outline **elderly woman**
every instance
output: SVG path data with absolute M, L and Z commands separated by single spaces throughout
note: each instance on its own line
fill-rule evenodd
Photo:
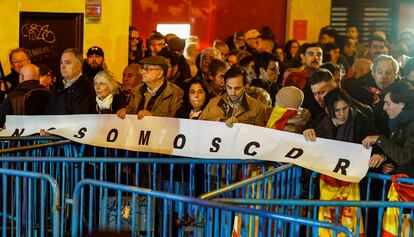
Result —
M 95 76 L 94 81 L 94 87 L 96 94 L 96 109 L 97 113 L 102 114 L 108 114 L 115 113 L 119 108 L 118 102 L 116 94 L 118 90 L 119 84 L 112 73 L 108 71 L 101 71 Z
M 414 87 L 408 82 L 403 81 L 401 82 L 395 83 L 384 90 L 384 104 L 383 109 L 387 114 L 389 118 L 389 123 L 388 123 L 391 133 L 390 138 L 384 135 L 368 136 L 362 142 L 365 148 L 375 145 L 382 149 L 385 155 L 373 155 L 370 159 L 369 163 L 370 167 L 378 167 L 389 158 L 391 163 L 386 162 L 383 168 L 383 173 L 404 173 L 414 178 Z

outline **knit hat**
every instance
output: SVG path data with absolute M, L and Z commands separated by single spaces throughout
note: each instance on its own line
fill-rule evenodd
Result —
M 276 102 L 275 102 L 278 107 L 287 108 L 299 109 L 300 108 L 302 104 L 304 99 L 304 95 L 302 91 L 298 88 L 293 86 L 288 86 L 280 89 L 276 95 Z

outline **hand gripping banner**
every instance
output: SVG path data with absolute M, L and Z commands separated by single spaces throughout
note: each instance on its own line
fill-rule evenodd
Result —
M 349 182 L 358 182 L 366 175 L 371 150 L 363 148 L 362 144 L 357 144 L 319 138 L 314 142 L 307 142 L 301 134 L 297 134 L 245 124 L 235 124 L 231 128 L 220 122 L 204 121 L 148 116 L 140 120 L 134 115 L 127 115 L 126 119 L 121 119 L 114 115 L 66 115 L 52 116 L 7 116 L 6 129 L 0 132 L 0 136 L 25 136 L 39 133 L 40 129 L 46 129 L 49 133 L 61 136 L 77 142 L 95 146 L 125 149 L 135 151 L 151 152 L 181 156 L 200 158 L 229 159 L 252 159 L 277 162 L 293 163 L 299 166 Z

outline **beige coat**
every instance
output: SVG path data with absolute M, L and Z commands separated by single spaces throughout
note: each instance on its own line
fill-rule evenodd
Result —
M 159 89 L 160 93 L 153 103 L 147 104 L 147 109 L 151 112 L 153 116 L 169 117 L 173 117 L 177 109 L 181 107 L 183 100 L 183 91 L 179 87 L 172 83 L 166 81 Z M 146 84 L 142 84 L 132 89 L 130 102 L 127 106 L 128 114 L 138 114 L 138 108 L 143 98 L 145 100 L 144 94 L 147 90 Z M 140 108 L 141 111 L 144 108 Z
M 265 126 L 268 118 L 265 105 L 261 102 L 245 94 L 243 97 L 242 106 L 232 116 L 236 118 L 236 122 L 248 124 L 261 126 Z M 226 92 L 224 94 L 211 99 L 204 110 L 199 119 L 205 120 L 216 121 L 225 121 L 231 117 L 231 116 L 226 115 L 226 108 L 229 103 Z

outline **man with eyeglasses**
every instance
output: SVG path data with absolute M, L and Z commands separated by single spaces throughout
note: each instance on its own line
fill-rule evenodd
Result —
M 129 64 L 134 63 L 138 63 L 142 58 L 144 54 L 143 49 L 143 42 L 141 38 L 140 37 L 139 32 L 135 27 L 131 26 L 129 28 L 129 55 L 128 62 Z
M 24 48 L 16 48 L 18 49 L 14 49 L 10 52 L 9 57 L 11 68 L 11 73 L 7 75 L 4 79 L 5 80 L 0 80 L 0 104 L 3 102 L 7 94 L 13 90 L 19 83 L 19 77 L 20 71 L 23 66 L 27 65 L 31 62 L 30 61 L 29 57 Z
M 207 82 L 208 78 L 208 66 L 212 60 L 217 59 L 222 60 L 221 56 L 221 52 L 217 49 L 213 47 L 208 47 L 201 52 L 200 57 L 200 62 L 199 64 L 200 68 L 196 76 L 197 76 L 204 78 Z
M 183 101 L 183 91 L 177 86 L 166 79 L 169 64 L 167 59 L 161 56 L 152 56 L 142 59 L 139 63 L 143 65 L 143 81 L 144 83 L 132 89 L 130 101 L 126 107 L 117 111 L 118 118 L 125 118 L 126 114 L 136 114 L 139 120 L 146 116 L 150 116 L 173 117 L 176 111 L 181 105 Z
M 158 32 L 156 32 L 148 38 L 148 49 L 146 52 L 145 57 L 154 56 L 158 55 L 158 54 L 163 48 L 167 47 L 166 44 L 165 36 Z
M 280 74 L 279 69 L 279 61 L 277 55 L 266 52 L 264 52 L 257 55 L 255 61 L 255 72 L 258 78 L 259 79 L 253 79 L 250 84 L 252 86 L 260 87 L 266 90 L 269 94 L 274 105 L 276 94 L 279 88 L 276 83 L 279 75 Z

